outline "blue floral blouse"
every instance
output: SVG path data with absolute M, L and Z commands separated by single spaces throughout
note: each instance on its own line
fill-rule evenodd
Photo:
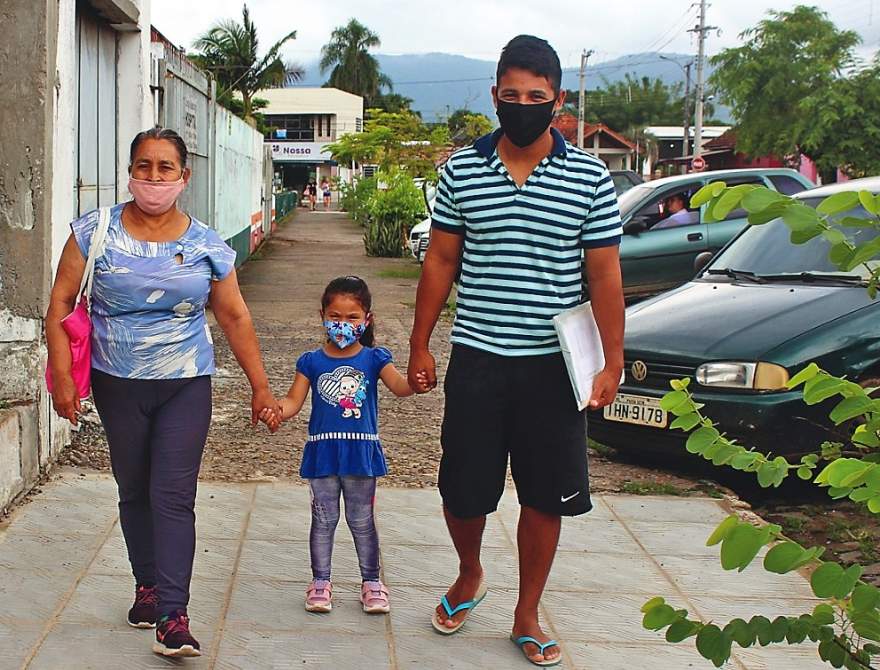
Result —
M 235 252 L 211 228 L 193 218 L 186 232 L 174 242 L 149 242 L 137 240 L 126 231 L 121 220 L 124 203 L 112 207 L 109 227 L 103 250 L 96 259 L 92 302 L 92 368 L 117 377 L 139 379 L 164 379 L 187 378 L 212 374 L 215 370 L 212 340 L 205 313 L 212 281 L 225 278 L 234 270 Z M 94 210 L 71 223 L 73 234 L 84 257 L 88 255 L 91 239 L 99 220 L 99 210 Z

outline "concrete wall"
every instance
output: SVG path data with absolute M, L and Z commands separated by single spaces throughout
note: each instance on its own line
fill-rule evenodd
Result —
M 40 462 L 49 459 L 47 400 L 39 374 L 45 350 L 41 342 L 42 316 L 46 308 L 50 277 L 51 239 L 51 194 L 54 78 L 58 16 L 58 0 L 5 0 L 0 6 L 0 24 L 16 28 L 6 31 L 0 43 L 0 79 L 5 85 L 0 100 L 0 128 L 6 128 L 0 147 L 0 360 L 4 361 L 0 381 L 0 507 L 37 480 Z
M 214 169 L 215 177 L 214 193 L 215 201 L 215 217 L 214 226 L 218 232 L 237 252 L 236 263 L 240 265 L 262 240 L 264 235 L 264 217 L 262 205 L 264 159 L 263 136 L 224 108 L 214 105 L 215 118 Z
M 15 129 L 0 140 L 0 358 L 4 364 L 0 372 L 0 508 L 36 483 L 69 439 L 69 424 L 55 415 L 43 381 L 45 350 L 42 333 L 52 278 L 76 212 L 77 116 L 76 0 L 1 0 L 0 24 L 16 28 L 7 31 L 0 43 L 0 80 L 5 85 L 0 101 L 0 128 Z M 118 141 L 120 185 L 126 184 L 127 142 L 136 132 L 150 125 L 151 105 L 146 69 L 149 65 L 149 0 L 91 0 L 92 9 L 120 33 L 118 48 Z

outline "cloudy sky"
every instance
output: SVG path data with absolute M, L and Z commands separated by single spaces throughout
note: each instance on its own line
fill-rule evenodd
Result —
M 625 54 L 644 51 L 693 52 L 697 47 L 692 35 L 686 31 L 696 23 L 697 9 L 691 0 L 556 0 L 547 3 L 528 0 L 326 0 L 322 2 L 292 2 L 288 0 L 247 0 L 263 43 L 268 44 L 294 29 L 298 36 L 285 52 L 289 59 L 300 62 L 314 61 L 334 27 L 341 25 L 354 16 L 382 38 L 381 53 L 393 54 L 445 52 L 494 61 L 503 45 L 510 37 L 525 32 L 545 37 L 558 49 L 564 67 L 577 66 L 582 48 L 595 50 L 591 65 Z M 864 41 L 863 53 L 874 53 L 880 46 L 880 0 L 761 0 L 713 0 L 708 12 L 709 24 L 720 28 L 720 35 L 712 33 L 707 47 L 710 54 L 738 43 L 738 33 L 760 20 L 767 8 L 788 9 L 797 4 L 813 4 L 823 8 L 840 27 L 859 31 Z M 190 46 L 193 40 L 220 18 L 240 18 L 243 0 L 152 0 L 152 23 L 176 44 Z

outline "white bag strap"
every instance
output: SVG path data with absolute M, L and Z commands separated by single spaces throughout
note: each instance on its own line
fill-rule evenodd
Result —
M 85 293 L 89 299 L 89 308 L 91 308 L 91 298 L 93 283 L 95 262 L 98 255 L 103 251 L 104 243 L 110 223 L 111 213 L 111 207 L 102 207 L 99 211 L 99 220 L 91 239 L 89 251 L 80 286 L 79 297 Z

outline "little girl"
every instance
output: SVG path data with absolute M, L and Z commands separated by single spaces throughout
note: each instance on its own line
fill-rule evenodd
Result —
M 377 478 L 388 473 L 378 434 L 377 407 L 377 383 L 380 379 L 398 398 L 413 395 L 413 389 L 391 362 L 392 356 L 387 349 L 374 347 L 374 326 L 369 288 L 361 278 L 349 276 L 334 279 L 326 288 L 321 301 L 321 316 L 328 336 L 322 348 L 303 354 L 297 361 L 295 379 L 286 396 L 281 401 L 281 416 L 266 409 L 260 416 L 274 433 L 282 422 L 298 415 L 311 388 L 313 394 L 308 439 L 304 450 L 300 474 L 310 482 L 312 515 L 310 537 L 312 580 L 306 592 L 305 610 L 312 612 L 329 612 L 332 608 L 331 559 L 335 531 L 340 515 L 340 492 L 344 498 L 346 519 L 354 540 L 362 578 L 361 601 L 366 613 L 386 613 L 390 611 L 388 589 L 380 580 L 379 547 L 373 509 Z

